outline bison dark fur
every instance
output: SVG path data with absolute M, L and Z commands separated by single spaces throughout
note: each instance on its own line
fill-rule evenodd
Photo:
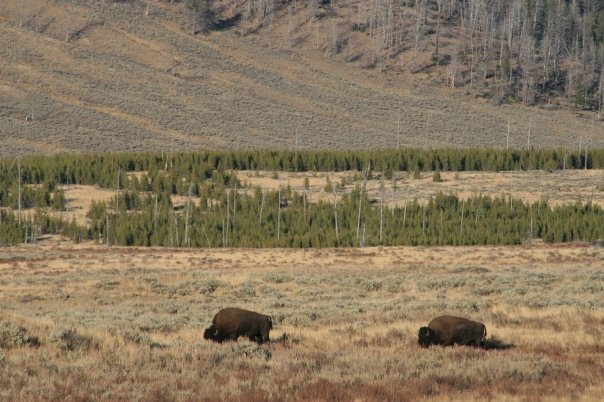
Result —
M 216 313 L 213 319 L 212 325 L 204 331 L 204 338 L 212 340 L 216 342 L 222 342 L 226 340 L 236 340 L 241 336 L 247 337 L 251 340 L 260 344 L 265 342 L 270 341 L 269 333 L 272 328 L 272 319 L 270 316 L 261 314 L 251 311 L 238 308 L 225 308 Z
M 428 325 L 428 327 L 421 327 L 418 334 L 418 343 L 423 347 L 428 347 L 431 345 L 438 345 L 449 346 L 454 344 L 482 346 L 486 338 L 486 328 L 484 324 L 459 317 L 445 315 L 434 318 Z

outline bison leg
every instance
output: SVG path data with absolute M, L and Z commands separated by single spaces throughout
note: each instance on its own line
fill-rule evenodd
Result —
M 261 344 L 270 341 L 269 335 L 267 332 L 266 334 L 262 333 L 257 333 L 249 335 L 248 334 L 249 339 L 254 342 Z
M 261 344 L 267 341 L 269 339 L 267 339 L 261 334 L 253 334 L 255 335 L 250 335 L 248 336 L 250 340 L 259 344 Z

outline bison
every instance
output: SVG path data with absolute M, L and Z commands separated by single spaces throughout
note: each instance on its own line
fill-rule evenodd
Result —
M 247 336 L 250 340 L 260 344 L 265 342 L 270 341 L 269 333 L 272 328 L 272 319 L 270 316 L 261 314 L 251 311 L 238 308 L 229 307 L 221 310 L 214 316 L 211 326 L 204 331 L 204 339 L 209 339 L 218 342 L 222 342 L 226 340 L 236 340 L 241 336 Z
M 428 325 L 428 327 L 422 327 L 419 329 L 418 340 L 419 345 L 423 347 L 428 347 L 431 345 L 438 345 L 449 346 L 454 344 L 482 346 L 486 338 L 486 327 L 482 323 L 455 316 L 444 315 L 434 318 Z

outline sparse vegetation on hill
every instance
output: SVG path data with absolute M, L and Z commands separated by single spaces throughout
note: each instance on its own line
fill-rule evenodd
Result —
M 366 68 L 428 75 L 433 80 L 454 87 L 466 87 L 483 96 L 496 98 L 497 102 L 516 100 L 526 104 L 543 103 L 563 104 L 602 112 L 604 105 L 604 6 L 601 2 L 585 0 L 564 1 L 506 0 L 495 1 L 479 0 L 415 0 L 403 1 L 381 0 L 326 1 L 318 0 L 274 2 L 267 0 L 231 4 L 215 0 L 216 10 L 223 10 L 226 3 L 237 28 L 244 35 L 249 32 L 264 31 L 279 42 L 288 44 L 292 48 L 309 46 L 315 41 L 315 47 L 336 58 Z M 311 35 L 313 26 L 318 35 Z
M 553 53 L 547 53 L 549 64 L 541 66 L 544 53 L 536 48 L 531 61 L 523 47 L 530 24 L 531 11 L 511 6 L 512 2 L 499 2 L 502 10 L 481 7 L 478 1 L 465 11 L 440 2 L 339 2 L 320 4 L 312 2 L 214 2 L 211 7 L 215 23 L 212 31 L 191 35 L 191 12 L 183 2 L 103 1 L 31 1 L 7 0 L 0 2 L 0 104 L 0 131 L 4 137 L 1 155 L 59 153 L 63 152 L 277 148 L 282 149 L 363 149 L 401 146 L 426 147 L 521 147 L 578 149 L 604 146 L 604 130 L 596 112 L 571 110 L 566 105 L 575 103 L 577 77 L 582 77 L 585 108 L 597 108 L 599 67 L 597 42 L 586 36 L 596 2 L 591 2 L 592 12 L 574 11 L 567 17 L 578 23 L 577 38 L 567 50 L 563 40 L 557 63 Z M 499 59 L 501 33 L 496 28 L 513 16 L 510 81 L 502 80 Z M 404 40 L 394 48 L 376 47 L 387 24 L 396 27 L 402 22 Z M 526 91 L 538 101 L 553 99 L 541 108 L 523 106 L 513 98 L 524 99 Z M 440 83 L 450 75 L 455 52 L 458 58 L 455 89 Z M 415 57 L 415 24 L 419 7 L 426 7 L 425 19 L 420 18 L 420 37 Z M 477 96 L 512 97 L 512 103 L 497 107 Z M 433 62 L 437 23 L 440 63 Z M 491 35 L 487 51 L 482 51 L 486 34 Z M 541 75 L 550 74 L 544 90 Z M 393 18 L 382 19 L 391 8 Z M 381 61 L 371 67 L 377 53 Z M 371 15 L 380 18 L 369 23 Z

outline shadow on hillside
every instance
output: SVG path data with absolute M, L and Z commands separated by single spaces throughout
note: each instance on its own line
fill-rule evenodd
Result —
M 507 343 L 495 337 L 491 336 L 491 337 L 487 339 L 481 347 L 482 349 L 489 350 L 504 350 L 513 348 L 515 345 L 511 343 Z
M 214 22 L 213 27 L 214 30 L 219 31 L 226 30 L 231 28 L 236 25 L 241 19 L 241 13 L 237 13 L 231 17 L 224 19 L 220 19 Z

